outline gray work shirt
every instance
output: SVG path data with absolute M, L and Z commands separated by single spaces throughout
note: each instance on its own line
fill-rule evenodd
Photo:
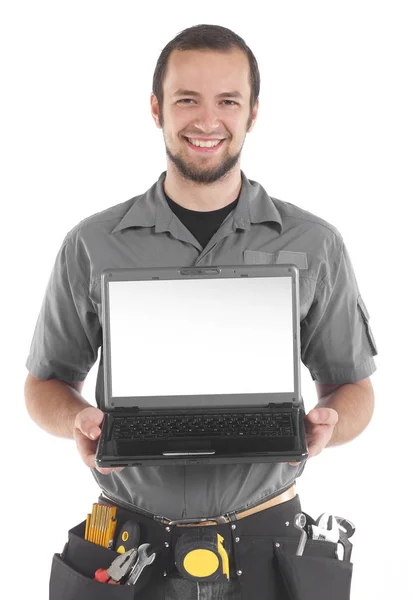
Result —
M 102 343 L 101 274 L 104 269 L 115 268 L 295 263 L 299 269 L 301 338 L 301 359 L 310 371 L 313 380 L 328 384 L 351 383 L 370 376 L 376 369 L 373 357 L 377 352 L 370 326 L 368 313 L 361 296 L 347 250 L 337 229 L 326 221 L 292 204 L 270 197 L 259 183 L 248 179 L 241 170 L 242 186 L 238 203 L 204 249 L 169 208 L 163 187 L 166 171 L 147 192 L 83 220 L 66 235 L 55 262 L 37 322 L 26 366 L 30 373 L 41 380 L 54 378 L 68 382 L 83 381 L 96 361 Z M 303 471 L 304 464 L 297 467 L 284 463 L 229 465 L 127 467 L 122 471 L 103 476 L 92 468 L 95 479 L 104 492 L 113 499 L 171 519 L 214 516 L 253 506 L 288 488 Z M 97 405 L 102 407 L 103 391 L 103 364 L 101 352 L 95 392 Z

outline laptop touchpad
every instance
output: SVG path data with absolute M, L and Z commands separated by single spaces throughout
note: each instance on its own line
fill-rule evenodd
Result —
M 173 441 L 168 441 L 164 446 L 167 450 L 172 451 L 179 451 L 186 450 L 184 451 L 197 450 L 207 450 L 211 448 L 211 442 L 207 440 L 175 440 Z

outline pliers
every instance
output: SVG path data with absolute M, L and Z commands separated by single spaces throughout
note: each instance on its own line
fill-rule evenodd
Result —
M 121 579 L 131 570 L 135 563 L 138 553 L 137 547 L 135 547 L 115 558 L 108 569 L 99 568 L 95 573 L 94 580 L 104 583 L 113 584 L 119 584 Z

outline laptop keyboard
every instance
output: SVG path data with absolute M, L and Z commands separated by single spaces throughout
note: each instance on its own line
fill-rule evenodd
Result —
M 172 439 L 178 437 L 292 437 L 294 433 L 291 413 L 253 413 L 193 415 L 171 415 L 114 417 L 114 437 L 118 439 Z

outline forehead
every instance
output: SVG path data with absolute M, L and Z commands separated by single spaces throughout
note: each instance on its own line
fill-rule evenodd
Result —
M 171 95 L 179 89 L 195 90 L 201 93 L 217 93 L 222 92 L 222 87 L 232 90 L 237 90 L 245 94 L 249 89 L 249 62 L 246 54 L 236 47 L 230 51 L 200 50 L 189 50 L 183 51 L 173 50 L 169 58 L 164 81 L 164 93 Z

